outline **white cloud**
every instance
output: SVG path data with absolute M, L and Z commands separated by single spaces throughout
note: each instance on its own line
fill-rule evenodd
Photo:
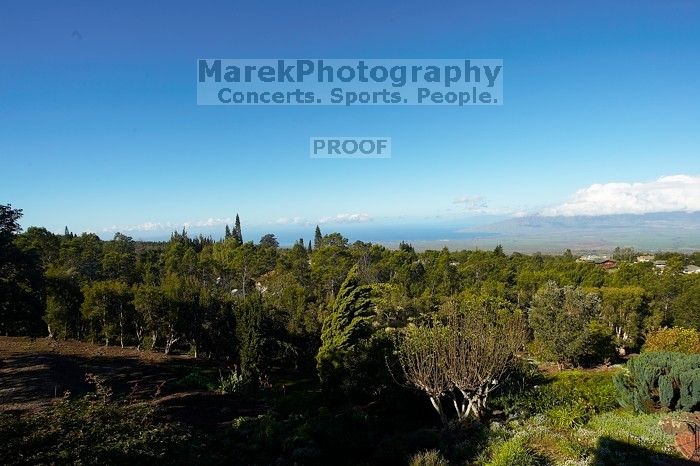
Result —
M 183 223 L 183 227 L 187 228 L 196 227 L 194 228 L 203 227 L 221 226 L 234 223 L 234 220 L 230 218 L 208 218 L 210 219 L 191 222 L 187 222 Z
M 274 223 L 278 225 L 295 225 L 304 224 L 305 222 L 303 218 L 296 216 L 294 217 L 281 217 L 277 219 Z
M 161 222 L 152 222 L 148 221 L 140 224 L 132 225 L 124 225 L 120 226 L 114 225 L 102 229 L 102 232 L 146 232 L 169 231 L 193 228 L 201 228 L 218 226 L 222 226 L 228 224 L 233 224 L 234 220 L 230 218 L 209 218 L 205 220 L 191 221 L 181 223 Z
M 486 210 L 488 206 L 487 202 L 483 196 L 472 196 L 466 195 L 458 198 L 453 201 L 453 203 L 461 205 L 465 210 L 472 211 L 477 211 L 481 212 Z
M 700 176 L 676 175 L 662 177 L 654 181 L 648 182 L 594 184 L 586 188 L 578 190 L 569 200 L 559 205 L 542 210 L 540 215 L 549 216 L 586 216 L 620 214 L 642 214 L 656 212 L 691 212 L 700 211 Z
M 361 223 L 371 221 L 371 217 L 365 213 L 358 213 L 352 214 L 346 213 L 342 213 L 334 216 L 328 217 L 323 217 L 318 220 L 318 224 L 335 223 Z

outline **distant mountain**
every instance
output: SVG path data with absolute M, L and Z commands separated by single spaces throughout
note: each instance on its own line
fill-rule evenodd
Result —
M 700 250 L 700 213 L 671 212 L 635 215 L 629 214 L 597 216 L 549 217 L 536 215 L 510 219 L 478 227 L 478 232 L 495 236 L 477 241 L 486 247 L 497 241 L 509 249 L 527 251 L 537 250 L 546 251 L 560 250 L 568 248 L 578 251 L 591 251 L 610 250 L 617 246 L 629 246 L 641 250 L 673 250 L 686 252 Z M 477 229 L 467 228 L 459 232 L 471 235 L 477 234 Z

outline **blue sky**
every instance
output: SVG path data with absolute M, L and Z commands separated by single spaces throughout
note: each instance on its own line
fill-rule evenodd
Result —
M 585 204 L 585 212 L 597 212 L 596 201 L 625 213 L 630 195 L 647 210 L 693 210 L 698 203 L 700 122 L 700 3 L 689 0 L 628 1 L 434 2 L 167 2 L 7 2 L 0 6 L 0 156 L 3 169 L 0 201 L 24 209 L 23 226 L 43 225 L 52 230 L 94 231 L 108 237 L 118 228 L 136 236 L 166 235 L 170 226 L 218 224 L 239 213 L 248 227 L 272 231 L 320 222 L 334 230 L 356 222 L 373 225 L 450 223 L 457 224 L 538 212 L 579 213 L 561 206 Z M 505 105 L 494 107 L 197 107 L 196 102 L 196 59 L 202 57 L 243 58 L 503 58 Z M 308 158 L 310 135 L 390 135 L 393 158 L 373 160 L 321 160 Z M 605 197 L 592 196 L 590 186 L 603 182 Z M 656 181 L 668 175 L 685 175 L 679 188 L 674 178 Z

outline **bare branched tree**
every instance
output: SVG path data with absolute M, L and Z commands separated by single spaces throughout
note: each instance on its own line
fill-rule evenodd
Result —
M 444 311 L 445 323 L 407 328 L 398 342 L 398 359 L 408 384 L 426 393 L 444 423 L 447 419 L 440 400 L 447 395 L 452 401 L 458 419 L 462 420 L 470 416 L 481 417 L 486 407 L 489 396 L 501 383 L 517 354 L 526 342 L 527 336 L 525 321 L 519 312 L 493 308 L 485 303 L 477 306 L 469 305 L 460 307 L 449 302 Z
M 439 415 L 442 422 L 447 423 L 447 417 L 442 406 L 441 399 L 453 386 L 447 376 L 444 346 L 449 340 L 450 329 L 440 324 L 432 326 L 411 326 L 407 328 L 402 338 L 398 339 L 398 357 L 406 382 L 410 385 L 422 391 L 428 396 L 433 407 Z
M 453 385 L 453 389 L 450 393 L 459 419 L 468 418 L 471 412 L 476 418 L 481 417 L 485 408 L 490 394 L 500 385 L 517 353 L 521 350 L 527 339 L 527 332 L 524 320 L 519 314 L 506 311 L 499 312 L 488 309 L 473 309 L 465 311 L 456 311 L 447 317 L 451 341 L 445 347 L 447 366 L 447 377 Z

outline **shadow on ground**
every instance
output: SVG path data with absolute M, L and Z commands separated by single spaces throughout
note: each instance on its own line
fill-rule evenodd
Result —
M 596 466 L 648 466 L 659 465 L 682 466 L 696 466 L 700 463 L 670 455 L 659 453 L 640 445 L 624 442 L 606 437 L 602 437 L 598 442 L 595 458 L 593 464 Z

